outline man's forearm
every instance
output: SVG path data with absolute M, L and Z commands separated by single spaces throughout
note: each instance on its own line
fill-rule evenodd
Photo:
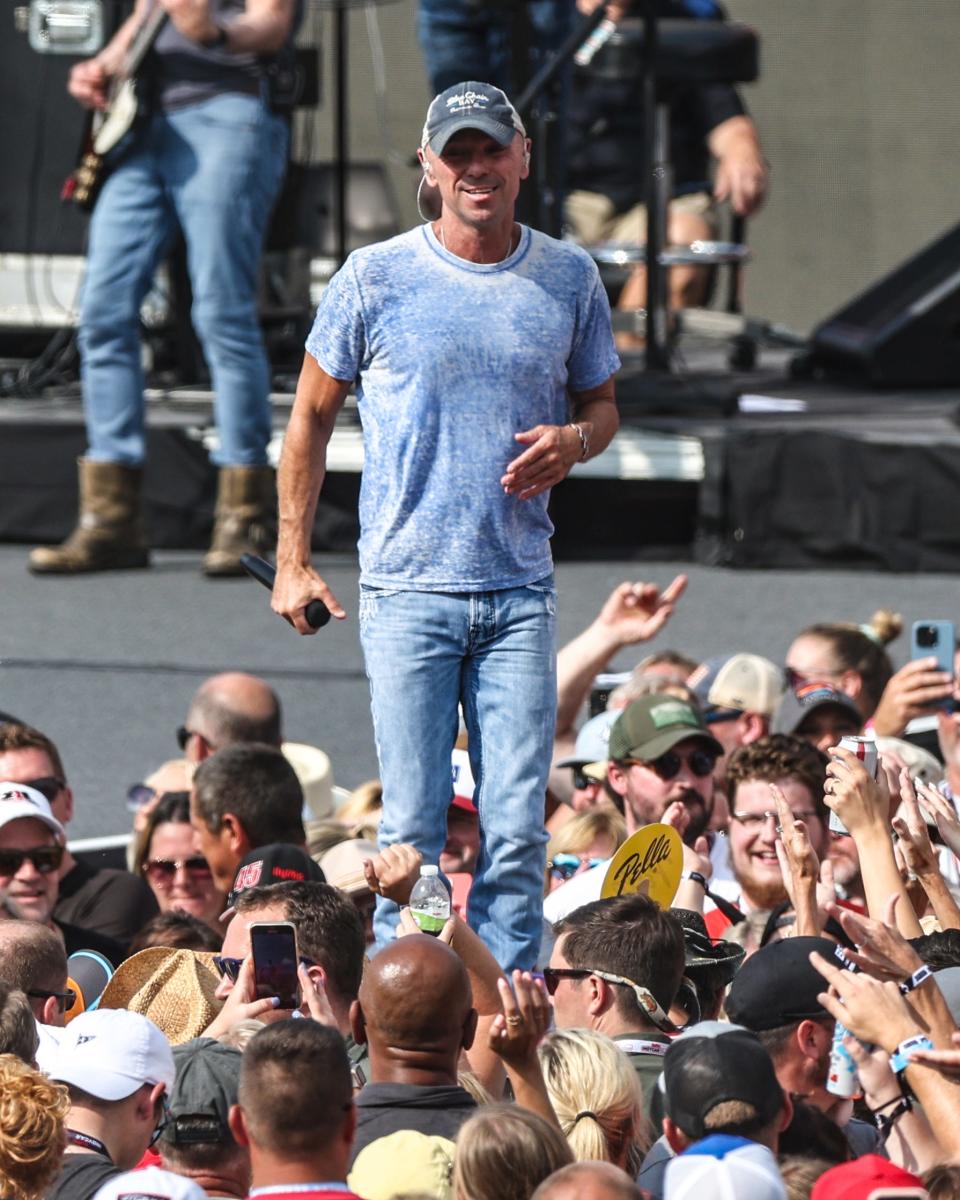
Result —
M 721 159 L 736 150 L 752 150 L 761 156 L 760 140 L 755 126 L 751 118 L 745 115 L 737 115 L 722 122 L 711 130 L 707 139 L 709 149 L 714 158 Z
M 897 867 L 890 835 L 886 828 L 877 825 L 863 831 L 857 830 L 854 834 L 861 865 L 861 872 L 869 917 L 882 922 L 888 901 L 892 894 L 897 893 L 901 898 L 896 910 L 897 927 L 903 937 L 910 938 L 921 936 L 923 932 Z
M 609 446 L 619 427 L 619 414 L 615 403 L 611 384 L 609 392 L 605 390 L 603 395 L 592 399 L 590 393 L 583 393 L 574 407 L 573 420 L 584 428 L 588 444 L 587 460 L 599 455 Z
M 96 57 L 108 74 L 115 75 L 120 69 L 136 33 L 147 14 L 149 0 L 137 0 L 131 15 L 123 22 L 114 35 Z
M 557 737 L 572 736 L 577 715 L 588 694 L 592 681 L 621 647 L 621 642 L 609 628 L 595 620 L 589 627 L 560 650 L 557 657 L 557 712 L 556 731 Z
M 938 871 L 928 874 L 920 874 L 919 878 L 940 926 L 941 930 L 956 929 L 960 930 L 960 908 L 942 875 Z
M 218 24 L 208 6 L 187 0 L 160 0 L 177 29 L 186 37 L 201 44 L 220 44 L 231 53 L 267 55 L 276 53 L 283 47 L 291 32 L 294 12 L 294 0 L 247 0 L 245 11 Z
M 279 522 L 277 555 L 278 563 L 288 561 L 303 564 L 310 560 L 311 534 L 318 500 L 325 474 L 325 456 L 331 430 L 321 423 L 308 405 L 297 398 L 285 436 L 277 478 Z

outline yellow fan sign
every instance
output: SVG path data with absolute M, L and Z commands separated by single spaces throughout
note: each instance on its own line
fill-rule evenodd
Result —
M 628 894 L 640 893 L 646 895 L 663 909 L 668 908 L 673 900 L 679 885 L 682 868 L 683 855 L 681 838 L 673 826 L 656 823 L 648 825 L 634 833 L 619 849 L 607 869 L 600 898 L 610 898 Z

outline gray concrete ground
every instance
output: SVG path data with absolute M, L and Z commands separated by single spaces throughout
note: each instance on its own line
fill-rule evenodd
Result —
M 199 573 L 199 553 L 157 554 L 153 570 L 67 579 L 30 577 L 25 569 L 27 548 L 3 545 L 0 549 L 0 708 L 40 727 L 59 744 L 78 800 L 72 834 L 78 837 L 120 832 L 129 826 L 123 800 L 127 787 L 178 751 L 174 737 L 195 687 L 209 674 L 234 667 L 260 674 L 278 690 L 285 708 L 287 738 L 319 744 L 331 755 L 337 782 L 352 787 L 377 772 L 356 620 L 357 563 L 350 557 L 318 557 L 318 565 L 350 612 L 348 622 L 333 623 L 312 639 L 301 639 L 269 611 L 266 592 L 249 580 L 206 582 Z M 610 590 L 621 580 L 643 578 L 664 585 L 681 569 L 690 575 L 690 585 L 672 624 L 659 641 L 698 657 L 749 648 L 780 662 L 794 632 L 816 619 L 867 620 L 878 606 L 901 611 L 906 622 L 929 617 L 959 618 L 956 579 L 946 576 L 907 576 L 830 572 L 732 571 L 673 563 L 606 563 L 561 563 L 558 568 L 560 638 L 566 641 L 591 619 Z M 899 661 L 907 654 L 907 636 L 890 648 Z M 628 668 L 639 655 L 627 653 L 614 665 Z

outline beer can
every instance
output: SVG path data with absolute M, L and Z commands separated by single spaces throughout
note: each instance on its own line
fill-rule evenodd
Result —
M 844 1038 L 849 1036 L 849 1031 L 838 1021 L 835 1027 L 831 1051 L 828 1078 L 825 1089 L 832 1095 L 848 1099 L 858 1096 L 861 1092 L 855 1064 L 848 1050 L 843 1043 Z
M 877 779 L 879 762 L 876 743 L 873 739 L 857 736 L 843 736 L 837 746 L 855 755 L 862 763 L 872 778 Z M 847 830 L 837 815 L 831 809 L 828 824 L 831 832 L 843 834 L 848 834 Z

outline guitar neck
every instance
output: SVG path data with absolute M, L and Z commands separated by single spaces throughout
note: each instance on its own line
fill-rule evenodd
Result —
M 155 7 L 142 22 L 135 34 L 126 55 L 121 69 L 116 78 L 120 80 L 133 78 L 138 74 L 147 55 L 154 44 L 160 32 L 168 19 L 168 15 L 165 10 Z

